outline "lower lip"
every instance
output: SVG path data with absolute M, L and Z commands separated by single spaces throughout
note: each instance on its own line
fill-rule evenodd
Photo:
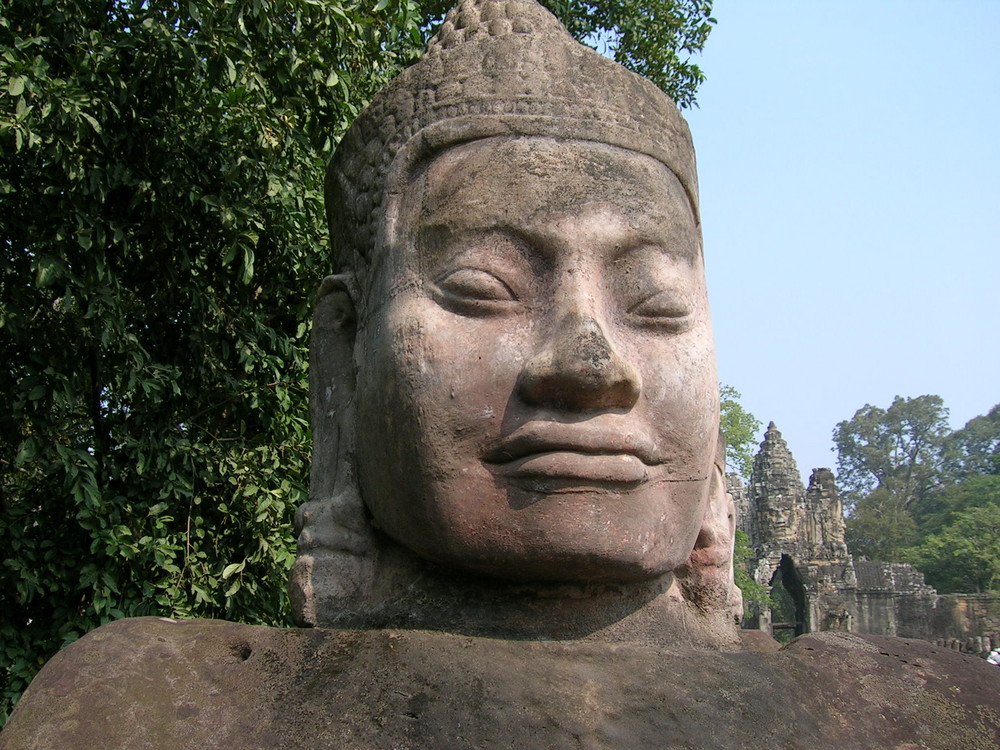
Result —
M 507 464 L 508 475 L 516 478 L 550 480 L 575 480 L 583 484 L 606 485 L 637 485 L 647 479 L 647 466 L 637 457 L 630 454 L 589 454 L 567 451 L 555 451 L 543 453 L 532 454 Z

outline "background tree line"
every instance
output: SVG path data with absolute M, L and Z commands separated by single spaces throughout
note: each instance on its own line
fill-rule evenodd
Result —
M 135 615 L 222 617 L 251 623 L 280 624 L 286 621 L 285 576 L 294 554 L 292 513 L 305 498 L 309 455 L 306 385 L 311 291 L 327 270 L 322 193 L 323 164 L 342 133 L 372 94 L 418 54 L 451 0 L 0 0 L 0 386 L 9 404 L 0 417 L 0 723 L 34 672 L 59 648 L 109 619 Z M 703 47 L 711 27 L 711 2 L 692 0 L 551 0 L 546 3 L 580 39 L 603 40 L 621 62 L 654 80 L 684 106 L 690 106 L 703 75 L 689 58 Z
M 1000 589 L 1000 403 L 954 432 L 948 428 L 948 410 L 939 396 L 926 395 L 913 398 L 896 397 L 888 409 L 867 405 L 836 426 L 833 437 L 838 455 L 838 481 L 845 504 L 848 546 L 854 555 L 876 560 L 913 563 L 939 592 L 980 592 Z

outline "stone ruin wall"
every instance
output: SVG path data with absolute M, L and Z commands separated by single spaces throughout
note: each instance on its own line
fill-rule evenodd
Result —
M 928 614 L 928 625 L 924 635 L 915 634 L 911 637 L 919 637 L 936 642 L 940 645 L 970 653 L 984 653 L 1000 646 L 1000 598 L 995 594 L 948 594 L 938 596 L 936 604 Z
M 752 553 L 748 571 L 759 584 L 770 586 L 780 568 L 783 577 L 794 569 L 792 586 L 799 593 L 801 633 L 830 630 L 923 639 L 963 652 L 983 654 L 1000 645 L 1000 597 L 994 594 L 939 594 L 924 581 L 923 574 L 908 564 L 853 559 L 847 550 L 842 506 L 831 470 L 824 468 L 813 470 L 808 487 L 803 487 L 796 463 L 779 431 L 771 422 L 756 457 L 750 485 L 745 489 L 737 477 L 730 477 L 730 487 L 737 509 L 737 526 L 748 534 Z M 773 614 L 766 608 L 752 613 L 745 626 L 770 630 Z

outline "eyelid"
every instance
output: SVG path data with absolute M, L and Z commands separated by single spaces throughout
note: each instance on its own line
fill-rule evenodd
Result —
M 511 288 L 503 279 L 492 273 L 483 269 L 470 267 L 462 267 L 444 274 L 437 282 L 438 288 L 443 292 L 470 299 L 488 301 L 516 301 L 518 297 Z
M 690 304 L 675 292 L 671 290 L 659 290 L 644 297 L 628 308 L 627 313 L 641 319 L 645 322 L 654 325 L 658 324 L 677 327 L 685 325 L 691 317 L 692 311 Z
M 432 296 L 439 306 L 456 314 L 473 317 L 491 316 L 509 312 L 518 301 L 518 297 L 508 283 L 495 274 L 480 268 L 461 267 L 444 273 L 431 287 Z

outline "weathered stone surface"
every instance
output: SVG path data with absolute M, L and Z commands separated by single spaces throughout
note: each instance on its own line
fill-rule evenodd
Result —
M 743 516 L 753 552 L 751 573 L 760 584 L 769 585 L 776 581 L 778 572 L 797 603 L 796 622 L 783 624 L 799 633 L 826 630 L 851 630 L 856 610 L 856 579 L 846 545 L 842 505 L 829 469 L 818 469 L 813 472 L 808 489 L 803 487 L 797 466 L 781 434 L 772 422 L 768 427 L 755 460 Z M 771 623 L 771 612 L 765 608 L 749 624 L 767 629 Z
M 802 561 L 845 562 L 848 558 L 842 507 L 835 485 L 832 472 L 828 469 L 815 469 L 811 477 L 808 489 L 803 488 L 797 465 L 780 433 L 772 421 L 766 432 L 755 460 L 748 496 L 749 536 L 752 545 L 758 549 L 760 558 L 770 558 L 772 571 L 776 566 L 775 555 L 788 554 Z
M 985 594 L 959 594 L 939 595 L 930 611 L 921 613 L 926 615 L 927 630 L 916 635 L 928 640 L 948 638 L 989 638 L 989 644 L 985 644 L 976 651 L 982 654 L 1000 646 L 1000 596 L 994 593 Z
M 118 622 L 97 630 L 58 655 L 26 693 L 0 738 L 2 750 L 101 748 L 375 748 L 726 748 L 772 747 L 794 750 L 897 748 L 991 750 L 1000 744 L 1000 670 L 980 660 L 921 642 L 833 633 L 802 637 L 780 651 L 731 653 L 668 649 L 632 644 L 611 646 L 573 642 L 509 641 L 410 631 L 346 631 L 269 629 L 211 621 L 177 622 L 146 618 Z

